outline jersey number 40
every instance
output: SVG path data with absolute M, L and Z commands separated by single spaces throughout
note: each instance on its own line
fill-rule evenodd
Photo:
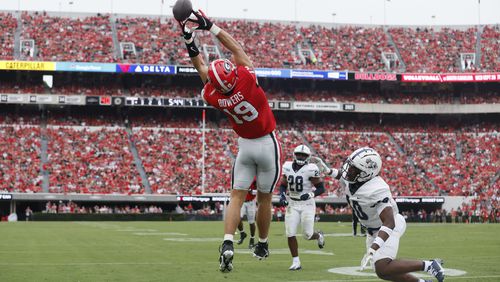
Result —
M 348 203 L 352 203 L 350 204 L 353 210 L 353 213 L 360 219 L 364 220 L 368 220 L 368 215 L 364 212 L 363 211 L 360 205 L 357 201 L 351 200 L 350 202 L 349 196 L 346 196 L 347 200 Z

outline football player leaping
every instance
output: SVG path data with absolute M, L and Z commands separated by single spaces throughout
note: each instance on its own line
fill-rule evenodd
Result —
M 440 281 L 444 281 L 444 273 L 441 265 L 442 261 L 438 259 L 432 260 L 406 260 L 396 259 L 400 237 L 404 234 L 406 227 L 405 219 L 398 212 L 398 207 L 392 196 L 388 185 L 379 175 L 382 164 L 381 156 L 373 149 L 366 147 L 354 151 L 345 161 L 340 174 L 340 183 L 346 194 L 347 201 L 362 224 L 367 227 L 368 235 L 366 241 L 367 252 L 361 262 L 361 270 L 371 264 L 379 278 L 386 280 L 395 281 L 425 282 L 427 280 L 419 279 L 409 273 L 416 271 L 427 271 Z M 319 165 L 326 171 L 330 170 L 322 160 Z
M 316 207 L 314 197 L 322 194 L 325 190 L 323 182 L 320 176 L 320 172 L 317 165 L 308 162 L 312 153 L 306 145 L 300 145 L 294 149 L 294 162 L 288 161 L 283 164 L 283 174 L 280 187 L 280 203 L 284 205 L 288 204 L 286 211 L 285 220 L 286 235 L 288 239 L 288 244 L 292 257 L 292 264 L 288 270 L 301 270 L 301 264 L 298 253 L 298 244 L 296 235 L 299 224 L 301 224 L 304 238 L 307 240 L 317 240 L 319 248 L 323 248 L 325 243 L 324 237 L 321 231 L 314 232 L 314 226 Z M 285 196 L 288 189 L 289 202 Z
M 193 39 L 193 31 L 186 26 L 186 22 L 180 22 L 187 50 L 193 64 L 205 85 L 202 91 L 202 97 L 208 104 L 225 113 L 232 125 L 233 129 L 238 135 L 239 150 L 233 167 L 232 178 L 231 200 L 227 209 L 224 222 L 224 238 L 220 249 L 219 262 L 219 269 L 223 272 L 231 271 L 233 267 L 232 263 L 234 254 L 233 239 L 236 228 L 240 220 L 240 210 L 252 181 L 257 178 L 257 194 L 258 210 L 256 218 L 259 238 L 253 252 L 254 256 L 259 259 L 267 258 L 269 254 L 268 245 L 268 236 L 272 213 L 272 193 L 279 180 L 281 164 L 280 156 L 281 152 L 279 143 L 274 132 L 276 125 L 274 116 L 269 106 L 265 93 L 258 83 L 255 71 L 252 63 L 240 44 L 230 35 L 216 25 L 200 11 L 193 11 L 196 18 L 187 20 L 198 25 L 195 29 L 209 31 L 232 53 L 235 64 L 226 59 L 218 59 L 207 65 Z

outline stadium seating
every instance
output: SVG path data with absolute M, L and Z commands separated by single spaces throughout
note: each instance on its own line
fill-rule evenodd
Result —
M 172 19 L 161 20 L 158 18 L 144 18 L 146 17 L 134 18 L 127 17 L 117 19 L 116 23 L 118 38 L 119 42 L 129 42 L 134 43 L 137 53 L 137 58 L 129 58 L 127 62 L 134 63 L 157 64 L 174 64 L 187 65 L 190 61 L 187 52 L 183 47 L 183 43 L 177 23 Z
M 40 128 L 36 126 L 8 126 L 0 126 L 0 154 L 0 191 L 7 192 L 35 193 L 41 191 L 42 178 L 40 174 L 41 162 L 40 146 L 41 138 Z
M 481 35 L 481 71 L 500 71 L 500 46 L 499 42 L 500 34 L 500 26 L 498 25 L 491 26 L 485 25 Z
M 49 127 L 45 133 L 48 139 L 48 161 L 46 169 L 49 173 L 49 191 L 53 193 L 93 193 L 116 194 L 140 194 L 144 192 L 133 159 L 124 129 L 118 128 L 90 127 Z
M 381 27 L 346 26 L 298 25 L 291 23 L 269 23 L 240 20 L 216 20 L 217 24 L 227 30 L 243 45 L 257 67 L 348 70 L 369 72 L 380 71 L 387 71 L 382 59 L 382 52 L 400 53 L 407 72 L 462 72 L 458 62 L 461 53 L 476 53 L 476 38 L 479 33 L 481 37 L 481 65 L 472 67 L 470 71 L 499 71 L 500 67 L 498 40 L 500 33 L 498 25 L 486 25 L 480 34 L 475 26 L 465 29 L 452 27 L 434 28 L 392 27 L 386 31 Z M 157 17 L 120 17 L 112 19 L 107 15 L 73 17 L 75 18 L 50 16 L 43 12 L 37 13 L 22 12 L 20 40 L 35 40 L 36 51 L 35 58 L 23 56 L 23 59 L 58 61 L 97 62 L 116 62 L 154 64 L 167 64 L 190 65 L 190 61 L 181 39 L 178 24 L 171 18 L 161 19 Z M 0 13 L 1 46 L 0 58 L 10 60 L 14 59 L 14 33 L 17 27 L 17 21 L 11 13 Z M 113 52 L 120 47 L 113 45 L 113 35 L 122 43 L 129 42 L 135 44 L 136 56 L 130 53 L 123 59 Z M 228 53 L 209 33 L 197 32 L 197 39 L 200 47 L 206 44 L 218 47 L 222 56 L 228 57 Z M 312 51 L 313 56 L 301 55 L 302 50 Z M 111 30 L 111 20 L 116 24 L 116 34 Z M 394 41 L 394 46 L 390 41 L 387 32 Z M 399 61 L 393 70 L 399 70 Z
M 38 51 L 36 55 L 36 60 L 53 61 L 101 62 L 114 62 L 112 34 L 109 16 L 100 15 L 80 18 L 55 17 L 40 13 L 30 14 L 24 11 L 21 16 L 22 20 L 22 26 L 21 39 L 27 40 L 34 39 Z
M 382 27 L 374 28 L 357 27 L 351 26 L 329 28 L 317 25 L 301 28 L 302 33 L 315 52 L 317 57 L 317 65 L 319 69 L 345 70 L 374 71 L 386 71 L 382 62 L 382 52 L 395 52 L 395 50 L 389 43 L 386 35 Z
M 390 28 L 389 32 L 398 48 L 405 63 L 407 72 L 461 72 L 458 62 L 460 57 L 460 53 L 475 53 L 475 48 L 477 28 L 470 28 L 464 31 L 456 29 L 446 28 L 439 30 L 435 30 L 431 28 L 404 28 Z
M 14 34 L 17 27 L 17 21 L 12 14 L 8 13 L 3 13 L 3 11 L 0 15 L 0 60 L 14 60 Z
M 245 50 L 252 59 L 255 67 L 272 67 L 276 68 L 287 67 L 294 67 L 302 64 L 296 52 L 296 47 L 302 39 L 301 33 L 297 31 L 296 26 L 288 24 L 276 23 L 266 23 L 237 20 L 235 21 L 219 21 L 218 25 L 229 32 L 238 41 L 245 47 Z

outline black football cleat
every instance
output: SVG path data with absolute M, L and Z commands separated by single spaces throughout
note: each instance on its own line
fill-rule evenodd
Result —
M 220 263 L 219 270 L 222 272 L 228 272 L 232 271 L 233 267 L 232 262 L 234 254 L 234 250 L 233 243 L 232 241 L 228 240 L 224 241 L 220 248 L 220 252 L 219 263 Z
M 240 234 L 240 238 L 237 243 L 239 245 L 241 245 L 247 236 L 246 232 L 241 232 Z
M 267 258 L 269 256 L 268 243 L 269 242 L 261 243 L 263 242 L 258 242 L 255 246 L 253 256 L 260 260 Z

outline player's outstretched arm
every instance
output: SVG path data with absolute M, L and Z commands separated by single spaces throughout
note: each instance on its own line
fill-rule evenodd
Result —
M 208 68 L 202 56 L 201 55 L 199 50 L 194 40 L 194 33 L 193 35 L 194 30 L 190 30 L 186 25 L 186 22 L 183 23 L 179 22 L 180 26 L 181 24 L 182 33 L 189 56 L 193 65 L 197 70 L 204 84 L 208 79 Z
M 244 51 L 242 47 L 230 34 L 223 30 L 212 22 L 201 10 L 195 11 L 192 13 L 197 17 L 197 21 L 198 25 L 197 29 L 207 30 L 214 34 L 219 40 L 225 48 L 226 47 L 233 54 L 236 65 L 247 66 L 253 69 L 253 65 L 248 55 Z

